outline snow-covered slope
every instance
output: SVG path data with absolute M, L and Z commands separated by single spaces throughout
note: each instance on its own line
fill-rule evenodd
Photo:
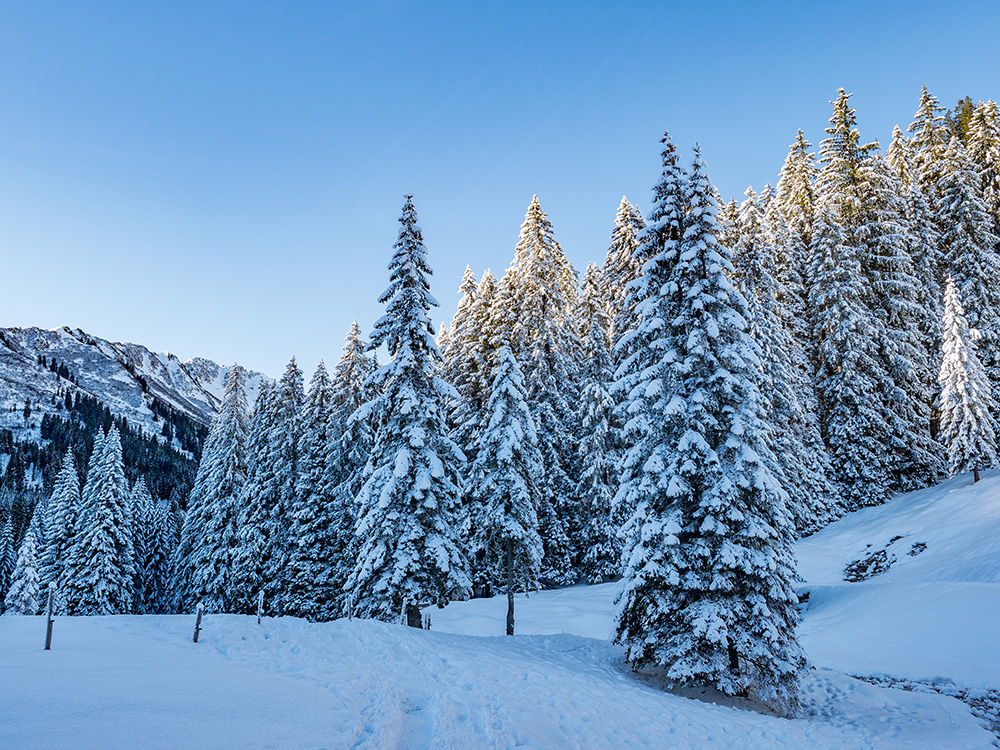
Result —
M 4 707 L 0 714 L 0 747 L 35 748 L 179 747 L 300 748 L 738 748 L 759 750 L 765 748 L 946 748 L 957 750 L 988 747 L 991 737 L 955 699 L 880 688 L 830 672 L 813 672 L 805 685 L 809 719 L 788 720 L 669 694 L 636 678 L 620 662 L 620 652 L 608 642 L 574 635 L 475 637 L 358 620 L 314 625 L 290 618 L 276 620 L 224 615 L 206 617 L 200 644 L 191 643 L 192 616 L 62 618 L 56 622 L 53 651 L 43 652 L 44 618 L 0 617 L 0 669 L 4 686 Z
M 943 685 L 952 683 L 959 688 L 1000 691 L 1000 475 L 989 471 L 977 485 L 966 475 L 935 487 L 901 496 L 885 505 L 854 512 L 798 544 L 801 575 L 809 595 L 800 637 L 813 662 L 859 676 Z M 875 574 L 854 583 L 844 581 L 848 565 L 858 574 Z
M 156 398 L 202 425 L 209 424 L 221 401 L 224 377 L 229 368 L 198 357 L 183 363 L 170 353 L 156 354 L 137 344 L 111 342 L 90 335 L 81 330 L 64 327 L 55 330 L 8 328 L 0 329 L 0 428 L 12 429 L 19 436 L 36 437 L 42 413 L 58 411 L 58 404 L 51 403 L 58 393 L 82 391 L 105 403 L 115 415 L 125 417 L 133 426 L 142 427 L 148 432 L 156 432 L 149 404 Z M 39 355 L 67 366 L 72 382 L 38 363 Z M 248 379 L 248 398 L 253 403 L 264 375 L 250 371 Z M 32 416 L 25 420 L 23 406 L 30 401 Z

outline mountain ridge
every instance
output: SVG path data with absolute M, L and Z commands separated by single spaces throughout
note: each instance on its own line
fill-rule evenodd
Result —
M 184 361 L 169 352 L 155 353 L 141 344 L 109 341 L 77 328 L 63 326 L 55 329 L 8 327 L 0 329 L 0 429 L 8 429 L 19 439 L 38 440 L 41 417 L 46 413 L 59 415 L 66 395 L 85 394 L 105 403 L 113 414 L 150 434 L 159 433 L 159 419 L 153 408 L 155 400 L 203 426 L 208 426 L 221 404 L 225 377 L 231 368 L 197 356 Z M 263 381 L 272 379 L 261 373 L 248 370 L 247 387 L 248 402 L 253 403 Z

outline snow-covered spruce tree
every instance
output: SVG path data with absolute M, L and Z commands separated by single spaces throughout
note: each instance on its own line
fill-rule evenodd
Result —
M 279 502 L 278 473 L 278 458 L 275 454 L 275 427 L 279 418 L 277 384 L 264 382 L 261 388 L 249 419 L 248 434 L 246 446 L 246 480 L 242 485 L 236 509 L 236 539 L 232 554 L 232 608 L 237 612 L 248 613 L 254 612 L 259 591 L 264 589 L 267 610 L 274 613 L 278 582 L 268 578 L 266 571 L 276 546 L 273 540 L 275 515 Z
M 616 344 L 617 367 L 611 392 L 617 403 L 615 417 L 623 427 L 623 453 L 619 469 L 619 486 L 612 502 L 614 525 L 621 527 L 639 507 L 660 498 L 657 483 L 649 469 L 666 461 L 657 429 L 666 419 L 664 394 L 670 386 L 663 356 L 670 345 L 667 336 L 667 322 L 675 318 L 678 310 L 678 293 L 666 286 L 677 259 L 677 248 L 681 238 L 686 207 L 686 177 L 669 134 L 665 132 L 662 138 L 662 175 L 653 190 L 653 205 L 635 257 L 640 264 L 640 274 L 629 285 L 630 303 L 635 311 L 631 328 L 624 332 Z M 647 465 L 647 461 L 655 456 L 654 464 Z M 623 556 L 622 569 L 629 563 Z
M 1000 255 L 997 248 L 1000 240 L 993 230 L 993 220 L 981 196 L 979 176 L 974 169 L 960 140 L 956 137 L 951 140 L 940 164 L 940 213 L 937 218 L 939 226 L 943 228 L 944 266 L 958 288 L 970 326 L 980 332 L 978 345 L 982 361 L 994 389 L 1000 388 Z
M 865 248 L 863 264 L 870 295 L 869 306 L 884 323 L 886 335 L 881 344 L 881 356 L 887 379 L 882 389 L 890 409 L 893 441 L 889 446 L 892 459 L 893 489 L 907 491 L 925 487 L 939 480 L 943 473 L 943 451 L 931 435 L 930 427 L 936 369 L 936 357 L 932 360 L 922 338 L 922 331 L 934 328 L 934 308 L 927 310 L 920 307 L 918 293 L 921 282 L 917 277 L 910 249 L 912 242 L 906 211 L 905 190 L 893 171 L 880 154 L 872 154 L 861 164 L 867 213 L 859 229 L 859 236 Z
M 842 514 L 839 492 L 829 478 L 830 466 L 821 438 L 815 404 L 801 401 L 798 394 L 808 386 L 798 382 L 805 360 L 805 352 L 790 330 L 789 314 L 779 293 L 775 264 L 776 250 L 770 241 L 758 203 L 759 197 L 749 187 L 738 214 L 738 242 L 732 250 L 735 282 L 747 303 L 749 332 L 760 348 L 762 369 L 760 386 L 765 398 L 766 427 L 765 436 L 770 447 L 769 455 L 775 459 L 769 468 L 791 495 L 789 507 L 796 529 L 804 534 L 815 531 Z
M 933 211 L 938 212 L 940 208 L 939 184 L 941 175 L 940 168 L 951 134 L 945 115 L 946 110 L 940 105 L 938 99 L 923 86 L 920 101 L 912 123 L 908 126 L 908 132 L 912 134 L 910 142 L 912 150 L 914 177 L 921 187 Z
M 475 512 L 473 527 L 475 531 L 474 547 L 481 552 L 486 566 L 495 571 L 506 590 L 508 603 L 506 635 L 514 635 L 514 592 L 519 587 L 526 589 L 536 588 L 543 550 L 535 507 L 535 482 L 541 468 L 541 457 L 538 451 L 536 430 L 526 403 L 523 379 L 516 360 L 507 346 L 499 350 L 497 371 L 484 415 L 484 423 L 477 440 L 475 475 L 479 478 L 472 490 Z
M 227 374 L 223 401 L 204 446 L 202 457 L 188 503 L 174 562 L 174 576 L 175 606 L 178 611 L 189 611 L 200 601 L 208 612 L 227 612 L 232 608 L 233 572 L 232 553 L 237 541 L 237 522 L 238 505 L 247 475 L 247 443 L 248 417 L 244 369 L 236 363 Z
M 175 522 L 170 507 L 161 501 L 153 500 L 148 521 L 150 529 L 147 535 L 147 547 L 144 562 L 145 573 L 142 600 L 148 613 L 153 614 L 166 614 L 171 612 L 173 597 L 170 565 L 177 542 Z
M 581 339 L 584 358 L 581 369 L 582 381 L 578 420 L 581 430 L 579 438 L 579 460 L 581 471 L 575 494 L 579 498 L 582 520 L 579 537 L 573 541 L 581 556 L 581 571 L 588 581 L 598 583 L 618 575 L 620 571 L 621 546 L 617 535 L 618 527 L 612 517 L 611 502 L 618 485 L 619 442 L 614 417 L 615 402 L 610 393 L 612 370 L 609 334 L 611 326 L 603 292 L 605 286 L 599 266 L 591 263 L 585 272 L 580 304 Z
M 974 110 L 972 124 L 967 146 L 970 158 L 981 178 L 980 190 L 984 203 L 994 219 L 995 232 L 1000 233 L 1000 113 L 995 102 L 991 99 L 984 103 L 981 100 Z
M 551 223 L 534 195 L 522 225 L 513 261 L 500 282 L 496 319 L 521 367 L 527 386 L 527 401 L 538 432 L 543 471 L 537 482 L 540 495 L 537 511 L 545 549 L 543 577 L 554 583 L 567 583 L 579 577 L 573 568 L 580 552 L 570 545 L 581 525 L 578 500 L 573 495 L 576 483 L 575 412 L 571 406 L 578 398 L 576 364 L 579 360 L 578 324 L 575 319 L 577 287 L 576 273 L 553 235 Z
M 129 487 L 125 477 L 120 436 L 116 427 L 112 426 L 105 439 L 95 442 L 86 485 L 83 492 L 78 530 L 69 551 L 65 572 L 66 577 L 65 598 L 69 614 L 86 615 L 126 614 L 132 612 L 135 564 L 129 504 Z
M 20 547 L 12 577 L 12 582 L 4 600 L 4 614 L 23 615 L 34 615 L 38 613 L 40 594 L 37 557 L 34 532 L 29 528 Z
M 437 352 L 428 310 L 437 304 L 430 293 L 428 278 L 431 274 L 412 196 L 406 196 L 398 236 L 390 266 L 390 285 L 378 300 L 387 306 L 372 335 L 372 349 L 384 345 L 392 359 L 372 376 L 380 392 L 351 418 L 357 420 L 373 414 L 377 428 L 374 446 L 365 471 L 366 479 L 358 498 L 360 515 L 357 527 L 358 549 L 356 563 L 348 583 L 358 615 L 392 622 L 404 614 L 408 624 L 421 627 L 420 606 L 428 601 L 442 606 L 451 600 L 467 598 L 471 592 L 468 565 L 454 524 L 460 508 L 461 470 L 465 460 L 462 450 L 448 437 L 443 403 L 455 390 L 434 375 Z
M 648 411 L 643 496 L 627 526 L 626 570 L 620 590 L 617 637 L 634 667 L 661 666 L 670 681 L 710 685 L 727 694 L 750 694 L 789 716 L 796 713 L 799 677 L 806 664 L 795 636 L 793 528 L 785 505 L 787 496 L 767 467 L 758 349 L 746 331 L 747 305 L 726 274 L 732 272 L 729 251 L 717 242 L 716 202 L 697 148 L 687 193 L 688 213 L 669 281 L 658 294 L 677 295 L 676 317 L 665 322 L 664 345 L 654 366 L 664 387 L 651 389 L 635 406 Z M 662 413 L 663 422 L 648 418 Z
M 448 351 L 442 353 L 441 376 L 455 387 L 463 402 L 471 400 L 470 388 L 475 381 L 476 365 L 473 354 L 474 339 L 472 335 L 474 331 L 472 318 L 478 284 L 471 268 L 467 266 L 459 288 L 461 296 L 454 316 L 448 329 Z M 456 403 L 456 408 L 460 409 L 461 405 Z
M 333 475 L 334 494 L 330 514 L 336 518 L 332 522 L 336 535 L 331 541 L 331 574 L 340 588 L 339 614 L 350 614 L 353 600 L 345 586 L 354 566 L 358 547 L 355 529 L 358 517 L 357 497 L 364 483 L 364 470 L 374 445 L 375 427 L 371 414 L 365 414 L 363 418 L 352 418 L 362 405 L 374 399 L 379 391 L 371 376 L 378 370 L 378 363 L 373 353 L 369 355 L 358 324 L 355 320 L 351 325 L 341 357 L 334 371 L 331 386 L 331 408 L 329 432 L 333 441 L 331 464 Z
M 941 440 L 947 448 L 951 475 L 973 471 L 975 481 L 979 481 L 979 471 L 997 465 L 996 417 L 998 413 L 988 378 L 976 352 L 976 336 L 965 318 L 958 285 L 950 278 L 946 286 L 945 301 L 943 358 L 939 380 L 942 389 L 939 400 Z
M 821 422 L 835 480 L 841 485 L 848 510 L 884 502 L 892 492 L 896 417 L 889 402 L 894 386 L 883 353 L 888 350 L 889 336 L 883 317 L 873 308 L 872 291 L 874 280 L 868 261 L 866 224 L 871 218 L 866 205 L 867 192 L 864 164 L 874 146 L 861 144 L 853 109 L 849 105 L 849 97 L 841 88 L 820 151 L 821 168 L 817 183 L 817 200 L 808 277 L 809 311 Z
M 154 536 L 156 532 L 153 516 L 154 512 L 154 502 L 143 477 L 139 477 L 132 486 L 129 495 L 129 513 L 133 530 L 134 572 L 133 586 L 134 598 L 134 610 L 136 614 L 153 614 L 150 604 L 146 597 L 148 588 L 148 572 L 146 566 L 147 558 L 155 541 Z
M 336 436 L 331 434 L 332 416 L 331 384 L 325 365 L 321 360 L 312 378 L 302 414 L 302 435 L 299 460 L 300 471 L 294 506 L 289 509 L 290 530 L 285 577 L 287 584 L 283 600 L 283 613 L 315 620 L 332 620 L 339 614 L 344 580 L 335 575 L 338 565 L 337 557 L 344 553 L 342 539 L 346 530 L 338 527 L 344 517 L 336 506 L 335 459 Z
M 768 216 L 767 222 L 775 245 L 775 278 L 778 284 L 779 299 L 788 311 L 791 329 L 800 342 L 807 347 L 808 329 L 806 322 L 806 298 L 805 275 L 813 229 L 816 197 L 815 190 L 817 171 L 810 144 L 799 129 L 782 168 L 773 197 L 766 209 Z
M 607 303 L 610 320 L 610 341 L 614 344 L 623 333 L 633 327 L 634 303 L 629 292 L 630 286 L 641 272 L 640 262 L 635 255 L 645 223 L 640 211 L 623 196 L 617 212 L 603 269 L 603 285 L 602 294 Z
M 46 523 L 46 542 L 40 553 L 39 571 L 40 583 L 44 590 L 51 582 L 57 585 L 56 612 L 63 614 L 65 603 L 64 589 L 65 585 L 65 568 L 72 543 L 77 532 L 81 501 L 80 485 L 72 450 L 68 449 L 63 459 L 59 472 L 56 477 L 50 497 Z
M 12 507 L 7 497 L 3 497 L 0 507 L 0 591 L 5 591 L 9 588 L 15 564 L 15 548 Z
M 270 549 L 264 558 L 265 564 L 262 570 L 262 576 L 274 592 L 271 596 L 274 608 L 281 613 L 283 605 L 283 596 L 286 586 L 285 576 L 289 538 L 290 510 L 298 504 L 296 496 L 300 471 L 300 443 L 302 439 L 302 410 L 305 398 L 303 374 L 293 356 L 276 388 L 276 409 L 277 419 L 272 437 L 272 458 L 274 465 L 277 494 L 277 503 L 272 509 Z

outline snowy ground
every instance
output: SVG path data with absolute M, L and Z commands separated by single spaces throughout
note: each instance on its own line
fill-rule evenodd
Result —
M 63 618 L 56 622 L 53 652 L 43 652 L 44 619 L 0 617 L 0 748 L 423 748 L 630 748 L 989 748 L 994 738 L 960 701 L 944 696 L 877 687 L 843 674 L 908 681 L 949 680 L 964 688 L 995 689 L 1000 681 L 1000 660 L 995 639 L 1000 581 L 1000 478 L 993 474 L 973 489 L 960 480 L 850 516 L 798 545 L 809 599 L 801 636 L 815 667 L 804 684 L 805 718 L 789 721 L 747 710 L 668 694 L 636 678 L 621 663 L 619 650 L 611 644 L 613 584 L 541 593 L 517 600 L 517 638 L 502 637 L 505 599 L 475 600 L 432 612 L 432 632 L 357 620 L 316 625 L 297 620 L 209 616 L 198 645 L 191 643 L 192 617 Z M 897 558 L 888 571 L 860 583 L 844 583 L 844 566 L 883 548 L 896 536 L 884 559 Z M 908 555 L 917 541 L 927 545 L 918 555 Z

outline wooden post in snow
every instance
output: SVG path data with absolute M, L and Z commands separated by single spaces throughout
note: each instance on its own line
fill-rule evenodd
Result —
M 265 590 L 261 589 L 258 594 L 257 609 L 257 623 L 261 624 L 262 615 L 263 609 L 264 595 L 264 591 Z
M 48 589 L 47 614 L 47 620 L 46 637 L 44 650 L 51 650 L 51 645 L 54 617 L 53 619 L 55 597 L 56 593 L 56 586 L 54 582 L 50 582 Z
M 204 603 L 199 602 L 197 606 L 197 615 L 196 622 L 193 639 L 194 643 L 198 643 L 204 609 Z

